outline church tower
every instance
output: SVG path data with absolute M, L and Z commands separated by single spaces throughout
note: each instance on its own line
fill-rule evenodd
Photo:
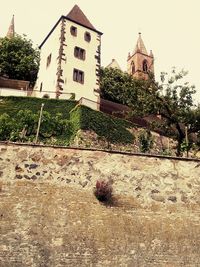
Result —
M 139 36 L 137 41 L 136 46 L 132 54 L 132 55 L 129 53 L 127 61 L 127 72 L 134 77 L 138 79 L 148 79 L 148 73 L 149 71 L 153 73 L 154 73 L 154 57 L 152 52 L 151 49 L 149 54 L 148 54 L 143 41 L 141 37 L 141 33 L 139 33 Z
M 15 33 L 14 20 L 14 14 L 13 16 L 9 27 L 6 37 L 10 39 L 14 37 Z

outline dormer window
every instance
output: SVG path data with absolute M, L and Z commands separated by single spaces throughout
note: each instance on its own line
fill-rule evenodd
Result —
M 146 72 L 148 71 L 148 67 L 147 60 L 144 60 L 143 63 L 143 71 Z
M 90 42 L 91 40 L 91 34 L 89 32 L 85 32 L 84 37 L 85 41 Z
M 71 35 L 76 37 L 77 35 L 77 28 L 75 26 L 71 26 L 70 31 Z

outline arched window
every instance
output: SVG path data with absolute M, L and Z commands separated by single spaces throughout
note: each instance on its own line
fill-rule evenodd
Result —
M 143 71 L 146 72 L 148 71 L 148 67 L 147 60 L 144 60 L 143 63 Z
M 134 74 L 135 72 L 135 65 L 133 61 L 131 63 L 131 73 Z

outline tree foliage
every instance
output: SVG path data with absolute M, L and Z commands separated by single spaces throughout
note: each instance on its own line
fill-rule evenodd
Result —
M 185 137 L 186 126 L 193 123 L 193 120 L 191 120 L 191 113 L 195 107 L 193 101 L 193 94 L 195 94 L 195 86 L 188 83 L 184 79 L 188 72 L 182 70 L 178 73 L 175 68 L 173 68 L 171 74 L 161 72 L 161 83 L 156 82 L 153 76 L 149 75 L 149 79 L 144 89 L 145 89 L 148 95 L 150 95 L 150 102 L 153 103 L 153 108 L 152 112 L 155 114 L 160 114 L 165 121 L 164 125 L 165 129 L 170 128 L 171 132 L 173 132 L 175 137 L 178 142 L 177 149 L 177 155 L 180 155 L 181 149 L 181 145 L 184 141 Z
M 133 79 L 128 73 L 124 73 L 120 70 L 115 68 L 107 68 L 103 69 L 103 67 L 100 72 L 100 87 L 101 97 L 108 100 L 126 105 L 131 106 L 134 104 L 137 105 L 138 92 L 145 82 L 142 80 Z
M 0 75 L 5 75 L 12 79 L 25 80 L 30 81 L 32 86 L 36 80 L 39 67 L 39 50 L 33 48 L 32 40 L 28 40 L 25 36 L 16 35 L 16 36 L 10 39 L 6 37 L 0 39 Z
M 181 145 L 185 138 L 185 126 L 190 125 L 190 133 L 197 131 L 197 117 L 200 116 L 200 112 L 194 112 L 194 106 L 192 97 L 195 92 L 195 87 L 184 81 L 187 72 L 183 70 L 177 72 L 175 68 L 173 68 L 171 74 L 163 72 L 161 74 L 161 83 L 156 82 L 153 74 L 149 72 L 149 78 L 147 81 L 134 79 L 126 73 L 124 73 L 116 69 L 102 69 L 101 74 L 101 89 L 103 98 L 128 105 L 133 110 L 132 115 L 135 115 L 143 117 L 150 115 L 155 115 L 160 114 L 162 117 L 162 123 L 159 125 L 163 127 L 164 131 L 175 137 L 178 142 L 177 151 L 177 155 L 180 155 L 181 149 Z M 195 123 L 196 127 L 193 127 Z

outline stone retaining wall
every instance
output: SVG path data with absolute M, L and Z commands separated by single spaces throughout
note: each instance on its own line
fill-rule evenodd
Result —
M 112 180 L 114 190 L 116 194 L 126 194 L 137 198 L 144 204 L 154 201 L 163 202 L 196 203 L 200 203 L 200 161 L 186 161 L 171 159 L 146 157 L 123 154 L 108 153 L 100 151 L 96 151 L 58 148 L 43 147 L 0 145 L 0 173 L 1 179 L 12 182 L 22 179 L 43 182 L 53 183 L 59 185 L 70 185 L 78 189 L 91 191 L 98 179 Z
M 0 267 L 55 267 L 100 266 L 145 267 L 195 267 L 200 266 L 200 196 L 200 162 L 146 157 L 84 150 L 25 146 L 0 144 Z M 113 184 L 115 202 L 110 206 L 103 205 L 93 196 L 93 188 L 97 179 L 109 179 Z

